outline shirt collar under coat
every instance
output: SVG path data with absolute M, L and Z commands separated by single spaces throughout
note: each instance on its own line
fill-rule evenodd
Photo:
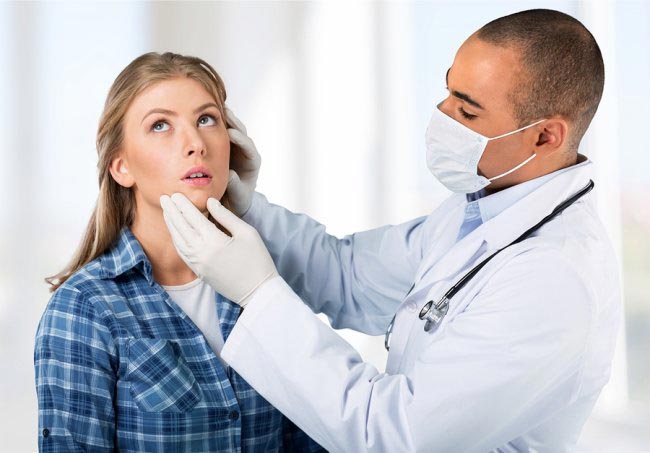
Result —
M 521 187 L 519 191 L 515 191 L 511 194 L 503 193 L 502 197 L 518 198 L 513 203 L 503 205 L 500 209 L 494 209 L 494 204 L 485 204 L 486 213 L 496 213 L 487 220 L 484 226 L 483 237 L 490 249 L 495 250 L 507 245 L 552 212 L 555 207 L 581 190 L 593 179 L 593 163 L 584 156 L 579 155 L 580 163 L 555 172 L 538 179 L 543 179 L 540 184 L 534 184 L 528 187 Z M 511 188 L 516 189 L 520 186 L 524 186 L 537 181 L 533 180 Z M 500 191 L 493 195 L 500 195 Z M 485 206 L 481 206 L 482 213 Z M 577 203 L 585 200 L 581 199 Z
M 586 157 L 580 156 L 585 159 L 576 165 L 570 166 L 545 175 L 488 195 L 484 188 L 477 192 L 465 195 L 469 204 L 474 203 L 478 204 L 482 222 L 484 223 L 497 216 L 507 208 L 511 206 L 549 181 L 559 175 L 568 171 L 572 171 L 582 166 L 591 165 L 591 162 Z
M 122 229 L 112 247 L 103 254 L 100 258 L 101 267 L 99 276 L 103 279 L 114 278 L 121 275 L 134 268 L 144 276 L 151 287 L 155 282 L 153 277 L 152 266 L 141 245 L 129 228 L 125 225 Z

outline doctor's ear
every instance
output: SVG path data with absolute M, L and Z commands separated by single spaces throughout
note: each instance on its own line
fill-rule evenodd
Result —
M 112 161 L 109 169 L 112 176 L 115 181 L 120 185 L 124 187 L 129 188 L 133 186 L 135 182 L 134 179 L 129 170 L 128 163 L 121 155 Z
M 552 118 L 540 124 L 541 130 L 539 133 L 536 145 L 536 154 L 543 156 L 548 156 L 564 148 L 566 144 L 569 129 L 567 121 L 561 118 Z

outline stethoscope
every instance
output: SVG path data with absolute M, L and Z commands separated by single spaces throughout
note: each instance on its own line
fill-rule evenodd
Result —
M 592 190 L 594 186 L 594 182 L 590 180 L 587 186 L 560 204 L 548 215 L 535 225 L 526 231 L 514 241 L 498 250 L 470 270 L 435 303 L 431 300 L 426 303 L 422 308 L 418 316 L 420 320 L 425 320 L 424 329 L 425 332 L 430 332 L 433 328 L 438 326 L 448 312 L 450 300 L 491 260 L 503 250 L 524 240 L 544 225 L 556 217 L 582 197 Z M 388 351 L 390 347 L 390 341 L 396 316 L 396 313 L 392 318 L 385 335 L 385 347 Z M 415 285 L 413 285 L 407 295 L 412 291 Z

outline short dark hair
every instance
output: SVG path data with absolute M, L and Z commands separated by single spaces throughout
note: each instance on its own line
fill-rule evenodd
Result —
M 569 150 L 576 150 L 596 111 L 602 95 L 604 83 L 604 66 L 601 51 L 594 37 L 580 21 L 562 12 L 544 9 L 533 9 L 505 16 L 490 22 L 477 31 L 476 37 L 485 42 L 504 47 L 513 47 L 521 53 L 522 77 L 514 91 L 510 94 L 515 116 L 522 127 L 533 121 L 554 115 L 560 115 L 571 121 L 575 128 L 568 136 Z

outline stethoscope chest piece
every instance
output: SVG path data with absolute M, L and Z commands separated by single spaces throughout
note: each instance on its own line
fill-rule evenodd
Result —
M 447 313 L 449 308 L 448 298 L 443 297 L 435 306 L 433 300 L 428 301 L 421 310 L 419 316 L 420 320 L 426 320 L 424 328 L 425 332 L 428 332 L 439 324 Z

